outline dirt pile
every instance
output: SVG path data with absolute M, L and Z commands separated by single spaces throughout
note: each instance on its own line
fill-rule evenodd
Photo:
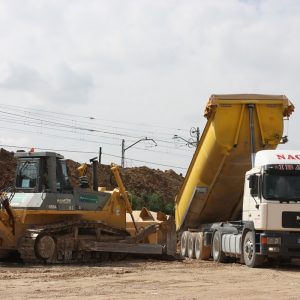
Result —
M 127 190 L 136 195 L 139 196 L 145 193 L 155 193 L 162 197 L 164 202 L 173 202 L 175 197 L 179 190 L 184 178 L 176 173 L 172 170 L 163 171 L 159 170 L 151 169 L 147 167 L 137 167 L 133 168 L 121 168 L 121 175 Z M 16 161 L 13 155 L 13 152 L 9 152 L 1 148 L 0 153 L 0 166 L 1 170 L 0 183 L 0 189 L 13 184 L 15 175 Z M 108 165 L 100 165 L 98 169 L 98 186 L 104 186 L 109 190 L 110 190 L 116 187 L 116 183 Z M 77 169 L 80 165 L 80 164 L 71 160 L 67 160 L 67 164 L 68 166 L 70 179 L 73 186 L 78 186 L 79 182 Z M 88 166 L 88 170 L 87 174 L 90 184 L 92 183 L 92 171 L 91 166 Z
M 122 178 L 125 186 L 128 191 L 140 197 L 144 193 L 155 193 L 162 197 L 164 202 L 174 202 L 175 197 L 179 190 L 184 178 L 176 173 L 172 170 L 163 171 L 159 170 L 151 169 L 147 167 L 137 167 L 133 168 L 120 168 Z M 108 165 L 100 165 L 98 169 L 98 186 L 103 186 L 110 190 L 116 187 L 117 185 Z M 67 163 L 70 174 L 71 181 L 73 186 L 79 186 L 78 174 L 76 170 L 80 165 L 80 164 L 67 159 Z M 92 183 L 92 169 L 89 165 L 87 173 L 90 184 Z
M 15 176 L 16 162 L 12 152 L 7 151 L 1 148 L 0 151 L 0 168 L 1 172 L 0 177 L 0 188 L 1 190 L 6 187 L 13 185 Z

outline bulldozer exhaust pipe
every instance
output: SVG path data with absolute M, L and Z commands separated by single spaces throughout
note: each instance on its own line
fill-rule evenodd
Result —
M 93 183 L 93 189 L 94 191 L 98 191 L 98 172 L 97 174 L 98 168 L 98 164 L 97 157 L 90 159 L 90 161 L 92 164 Z
M 93 162 L 93 189 L 94 191 L 98 191 L 98 176 L 97 172 L 98 168 L 98 161 L 96 160 L 94 161 Z

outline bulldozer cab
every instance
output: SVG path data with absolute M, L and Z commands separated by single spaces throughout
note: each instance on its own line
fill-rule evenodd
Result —
M 18 152 L 14 154 L 17 159 L 17 167 L 15 183 L 16 192 L 35 193 L 43 192 L 62 193 L 70 193 L 72 189 L 68 175 L 66 162 L 61 155 L 51 152 Z

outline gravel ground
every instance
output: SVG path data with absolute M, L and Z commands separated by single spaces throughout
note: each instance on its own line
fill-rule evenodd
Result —
M 295 300 L 300 298 L 300 264 L 296 263 L 285 265 L 274 265 L 259 269 L 252 269 L 237 263 L 219 264 L 209 261 L 186 260 L 181 262 L 177 261 L 165 261 L 131 259 L 118 262 L 100 263 L 96 265 L 48 266 L 24 266 L 12 263 L 1 263 L 0 268 L 0 291 L 1 299 L 92 299 L 222 299 L 291 299 Z

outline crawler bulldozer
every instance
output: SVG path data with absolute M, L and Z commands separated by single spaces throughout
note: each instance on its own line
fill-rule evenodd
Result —
M 98 187 L 97 170 L 98 164 L 97 160 L 92 159 L 93 175 L 93 185 L 91 189 L 85 175 L 87 165 L 83 165 L 79 168 L 80 178 L 80 187 L 71 186 L 67 170 L 66 160 L 60 154 L 52 152 L 16 152 L 17 166 L 14 186 L 2 190 L 0 194 L 1 209 L 0 214 L 0 258 L 4 259 L 12 254 L 17 254 L 26 263 L 63 263 L 99 261 L 129 253 L 137 254 L 174 255 L 176 250 L 176 242 L 175 227 L 173 218 L 160 213 L 154 215 L 145 208 L 139 213 L 132 211 L 128 195 L 121 178 L 118 166 L 112 165 L 111 170 L 116 180 L 118 186 L 110 192 L 103 187 Z

